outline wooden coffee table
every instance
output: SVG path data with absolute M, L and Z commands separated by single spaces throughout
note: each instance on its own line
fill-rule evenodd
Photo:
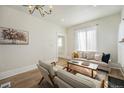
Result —
M 71 70 L 70 65 L 74 65 L 84 68 L 90 69 L 91 71 L 91 78 L 93 78 L 94 74 L 94 73 L 92 72 L 97 71 L 98 65 L 98 64 L 91 63 L 83 61 L 71 60 L 67 62 L 67 72 L 70 68 Z M 77 69 L 76 72 L 78 72 Z M 73 70 L 75 70 L 74 68 Z

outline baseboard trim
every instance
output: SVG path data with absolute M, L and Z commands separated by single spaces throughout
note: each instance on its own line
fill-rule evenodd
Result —
M 15 69 L 9 71 L 3 72 L 0 73 L 0 80 L 10 77 L 15 75 L 29 71 L 37 68 L 36 64 L 32 65 L 31 65 L 19 68 Z

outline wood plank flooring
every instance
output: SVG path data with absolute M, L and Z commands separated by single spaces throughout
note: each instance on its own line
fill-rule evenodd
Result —
M 38 87 L 38 84 L 41 78 L 42 78 L 41 74 L 38 69 L 36 69 L 23 73 L 10 77 L 2 80 L 0 80 L 0 84 L 2 84 L 6 82 L 11 82 L 11 87 L 14 88 L 25 88 Z
M 18 74 L 14 76 L 1 80 L 0 81 L 0 85 L 7 82 L 11 82 L 11 87 L 14 88 L 32 88 L 47 87 L 51 87 L 44 81 L 43 83 L 43 87 L 41 84 L 41 86 L 37 84 L 39 83 L 41 78 L 42 78 L 42 76 L 39 70 L 37 69 L 35 69 L 24 73 Z M 59 61 L 56 63 L 59 65 L 63 65 L 61 66 L 66 65 L 65 59 L 59 58 Z M 44 86 L 46 83 L 47 85 L 48 86 Z
M 24 73 L 18 74 L 14 76 L 1 80 L 0 81 L 0 85 L 7 82 L 11 82 L 11 87 L 14 88 L 31 88 L 46 87 L 50 87 L 44 80 L 43 85 L 40 85 L 39 87 L 38 82 L 39 84 L 41 77 L 42 79 L 42 76 L 39 70 L 37 69 L 34 70 L 32 70 Z M 61 66 L 66 65 L 66 63 L 65 59 L 59 58 L 58 62 L 56 63 L 59 65 L 63 65 Z M 47 84 L 47 86 L 43 86 L 46 84 Z

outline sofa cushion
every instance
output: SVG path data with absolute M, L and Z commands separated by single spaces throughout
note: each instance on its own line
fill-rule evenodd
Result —
M 87 58 L 87 52 L 86 51 L 82 51 L 82 58 Z
M 87 52 L 87 58 L 88 60 L 93 59 L 94 59 L 95 55 L 96 52 Z
M 63 80 L 63 81 L 67 83 L 73 87 L 78 88 L 93 88 L 97 87 L 93 81 L 92 80 L 88 80 L 84 78 L 80 78 L 75 75 L 74 75 L 69 72 L 62 70 L 58 70 L 56 73 L 59 78 Z
M 59 88 L 74 88 L 68 84 L 59 78 L 60 77 L 55 76 L 54 78 L 54 82 L 57 86 L 58 85 Z
M 97 61 L 102 61 L 102 55 L 104 54 L 100 53 L 95 53 L 94 59 Z
M 79 58 L 82 58 L 82 51 L 77 51 L 77 52 L 79 56 Z
M 87 58 L 87 52 L 85 51 L 77 51 L 77 52 L 79 56 L 79 58 Z
M 101 82 L 97 80 L 91 78 L 81 74 L 77 73 L 76 76 L 78 76 L 80 78 L 86 79 L 88 82 L 89 80 L 92 81 L 96 86 L 96 87 L 100 88 L 101 86 Z

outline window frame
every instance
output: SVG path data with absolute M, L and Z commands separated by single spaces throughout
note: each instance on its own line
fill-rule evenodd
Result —
M 79 46 L 77 45 L 75 45 L 75 49 L 79 51 L 97 51 L 97 26 L 91 26 L 89 27 L 77 29 L 75 32 L 76 32 L 75 35 L 76 33 L 75 37 L 75 41 L 76 39 L 75 44 L 78 44 L 78 38 L 77 40 L 78 36 L 77 38 L 78 34 L 77 36 L 78 32 L 85 32 L 86 42 L 85 46 L 86 45 L 85 47 L 87 48 L 84 50 L 79 49 Z M 87 41 L 88 37 L 87 39 L 88 35 L 87 36 L 88 33 L 86 32 L 91 31 L 88 29 L 95 29 L 95 49 L 91 50 L 88 49 L 88 39 Z

